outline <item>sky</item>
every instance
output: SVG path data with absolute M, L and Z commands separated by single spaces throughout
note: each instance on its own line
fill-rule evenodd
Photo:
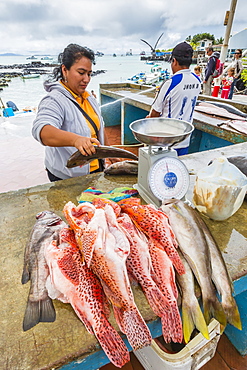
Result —
M 0 54 L 4 53 L 56 55 L 62 51 L 69 43 L 76 43 L 107 54 L 117 53 L 115 54 L 125 53 L 131 49 L 134 54 L 138 54 L 143 50 L 147 52 L 151 50 L 141 39 L 146 40 L 150 45 L 154 46 L 160 35 L 164 33 L 156 48 L 163 49 L 173 48 L 176 44 L 185 40 L 187 36 L 207 32 L 214 35 L 216 39 L 224 36 L 226 27 L 223 25 L 226 11 L 230 9 L 231 0 L 85 0 L 0 0 Z M 247 28 L 247 0 L 238 0 L 235 12 L 231 33 L 233 35 Z

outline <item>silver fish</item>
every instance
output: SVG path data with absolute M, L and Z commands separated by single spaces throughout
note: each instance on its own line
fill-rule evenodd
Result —
M 182 255 L 181 251 L 178 251 L 180 257 L 184 266 L 185 270 L 185 274 L 180 275 L 176 273 L 176 279 L 178 282 L 179 287 L 181 291 L 182 307 L 182 312 L 183 332 L 185 343 L 188 343 L 195 327 L 203 334 L 206 339 L 210 339 L 207 326 L 197 298 L 195 294 L 195 287 L 194 276 L 190 267 L 186 260 Z
M 124 160 L 126 161 L 122 161 L 114 163 L 107 167 L 104 171 L 105 174 L 110 175 L 121 175 L 126 174 L 137 175 L 138 173 L 138 161 L 134 160 Z
M 246 177 L 247 175 L 247 155 L 234 155 L 236 156 L 227 157 L 227 160 L 231 163 L 235 165 Z
M 189 264 L 201 288 L 204 312 L 204 316 L 207 324 L 209 324 L 211 317 L 216 318 L 225 328 L 226 324 L 226 317 L 222 306 L 217 297 L 211 278 L 212 274 L 209 251 L 205 237 L 199 225 L 198 227 L 198 221 L 193 212 L 192 208 L 180 200 L 176 200 L 167 205 L 162 205 L 161 208 L 168 216 L 170 224 L 179 244 L 179 247 L 185 258 Z
M 212 279 L 215 285 L 217 290 L 221 297 L 221 303 L 225 313 L 228 322 L 240 330 L 242 329 L 241 321 L 237 305 L 235 300 L 232 295 L 233 293 L 233 286 L 229 275 L 227 269 L 226 265 L 221 252 L 218 247 L 210 231 L 205 223 L 196 211 L 193 210 L 200 226 L 205 236 L 210 253 L 211 264 L 212 268 Z
M 71 155 L 67 162 L 67 168 L 71 168 L 79 166 L 83 166 L 90 163 L 91 161 L 95 159 L 114 158 L 127 158 L 136 160 L 139 158 L 134 154 L 126 150 L 115 147 L 107 146 L 97 146 L 95 147 L 96 151 L 94 154 L 86 156 L 87 155 L 82 155 L 80 151 L 79 150 L 75 152 L 75 153 Z
M 23 323 L 23 330 L 27 331 L 40 322 L 54 322 L 56 316 L 52 301 L 49 297 L 45 285 L 49 272 L 44 255 L 44 247 L 53 240 L 58 240 L 60 230 L 66 226 L 66 223 L 58 216 L 54 213 L 49 211 L 42 211 L 35 216 L 37 220 L 32 230 L 29 241 L 26 246 L 24 258 L 24 265 L 22 277 L 22 284 L 26 284 L 30 280 L 31 284 L 25 313 Z
M 229 113 L 237 114 L 238 115 L 242 117 L 247 117 L 247 114 L 243 112 L 237 108 L 230 104 L 219 102 L 215 102 L 204 100 L 198 100 L 197 103 L 197 105 L 200 105 L 200 102 L 203 102 L 226 109 Z

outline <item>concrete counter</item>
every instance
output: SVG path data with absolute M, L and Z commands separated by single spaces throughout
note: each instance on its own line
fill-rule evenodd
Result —
M 106 126 L 121 125 L 121 144 L 135 144 L 137 142 L 129 128 L 129 124 L 134 121 L 140 119 L 145 118 L 149 111 L 154 100 L 156 88 L 145 85 L 141 85 L 129 83 L 114 83 L 110 84 L 101 84 L 100 87 L 101 110 L 106 124 Z M 194 110 L 193 118 L 193 122 L 195 129 L 192 134 L 189 152 L 191 153 L 208 150 L 247 141 L 247 135 L 236 131 L 225 125 L 219 127 L 218 124 L 228 120 L 227 118 L 216 117 L 212 115 L 206 114 Z M 218 98 L 210 97 L 203 95 L 199 95 L 199 100 L 205 100 L 215 102 L 227 103 L 239 109 L 244 112 L 247 112 L 247 105 L 243 103 Z
M 54 300 L 57 317 L 55 323 L 41 323 L 26 332 L 22 332 L 22 324 L 30 284 L 22 285 L 21 279 L 25 246 L 35 221 L 35 216 L 38 212 L 49 209 L 64 218 L 62 212 L 65 203 L 71 201 L 77 204 L 76 198 L 82 191 L 91 186 L 105 191 L 109 191 L 118 186 L 131 186 L 136 183 L 136 176 L 105 176 L 101 173 L 42 185 L 31 188 L 0 194 L 0 202 L 1 206 L 0 221 L 1 228 L 0 239 L 1 246 L 0 253 L 1 263 L 1 306 L 0 310 L 1 334 L 0 345 L 1 351 L 0 368 L 8 370 L 36 370 L 57 368 L 63 366 L 64 369 L 74 369 L 81 364 L 79 368 L 85 370 L 93 370 L 109 362 L 101 350 L 95 337 L 87 332 L 84 326 L 78 319 L 70 305 Z M 247 231 L 246 227 L 247 217 L 247 204 L 245 201 L 239 211 L 229 219 L 223 222 L 217 222 L 205 219 L 220 247 L 229 269 L 231 277 L 238 283 L 241 279 L 245 279 L 245 291 L 246 287 L 247 257 Z M 196 153 L 181 157 L 192 174 L 215 157 L 222 154 L 229 155 L 247 152 L 247 143 L 245 143 L 202 153 Z M 137 305 L 148 324 L 154 338 L 161 335 L 160 326 L 139 287 L 133 287 L 134 293 Z M 193 184 L 195 175 L 191 175 L 191 187 L 187 197 L 191 197 Z M 240 285 L 235 285 L 238 294 L 241 290 Z M 110 321 L 117 328 L 113 316 Z M 72 362 L 73 366 L 65 365 Z
M 35 221 L 36 214 L 43 210 L 52 210 L 63 218 L 62 210 L 66 202 L 71 201 L 77 204 L 76 198 L 82 191 L 91 186 L 107 191 L 119 186 L 131 186 L 135 181 L 135 177 L 127 176 L 121 178 L 105 177 L 102 173 L 62 181 L 55 183 L 50 183 L 28 189 L 0 194 L 1 213 L 0 218 L 1 231 L 0 235 L 1 295 L 1 306 L 0 311 L 1 333 L 0 346 L 1 350 L 0 369 L 9 370 L 25 370 L 52 369 L 80 358 L 81 361 L 89 355 L 99 352 L 99 356 L 94 363 L 83 365 L 82 369 L 95 369 L 108 362 L 100 348 L 95 337 L 87 332 L 84 326 L 79 320 L 69 304 L 63 304 L 55 299 L 54 304 L 57 316 L 55 323 L 40 323 L 33 328 L 26 332 L 22 332 L 22 324 L 30 283 L 22 286 L 21 281 L 25 246 Z M 147 321 L 157 319 L 151 311 L 139 288 L 135 287 L 136 302 L 141 300 L 140 311 Z M 115 319 L 110 319 L 116 328 Z

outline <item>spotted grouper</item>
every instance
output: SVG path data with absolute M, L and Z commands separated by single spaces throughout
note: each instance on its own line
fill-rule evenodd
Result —
M 121 331 L 125 333 L 132 348 L 136 350 L 151 344 L 152 337 L 150 332 L 135 303 L 127 272 L 126 261 L 130 251 L 130 246 L 127 238 L 117 223 L 116 216 L 112 207 L 107 203 L 104 208 L 95 208 L 94 216 L 92 217 L 82 235 L 82 243 L 85 254 L 85 260 L 87 264 L 99 278 L 106 294 L 108 298 L 112 303 L 115 317 Z
M 181 343 L 183 339 L 182 323 L 177 303 L 178 294 L 175 279 L 175 272 L 171 261 L 164 250 L 156 239 L 151 238 L 149 241 L 149 247 L 152 263 L 154 269 L 154 273 L 153 278 L 159 288 L 167 299 L 169 303 L 169 314 L 168 319 L 164 314 L 161 318 L 162 328 L 162 332 L 164 339 L 167 343 L 171 341 Z
M 115 366 L 120 367 L 127 363 L 130 359 L 128 350 L 120 336 L 107 319 L 108 310 L 101 285 L 98 279 L 92 271 L 86 265 L 81 263 L 81 254 L 75 240 L 74 234 L 71 229 L 63 229 L 60 235 L 61 242 L 59 245 L 53 240 L 45 250 L 45 256 L 50 272 L 50 282 L 47 284 L 49 293 L 53 298 L 57 298 L 64 302 L 70 303 L 78 317 L 84 324 L 89 333 L 94 334 L 98 340 L 102 348 L 110 360 Z
M 181 321 L 176 301 L 177 293 L 175 282 L 175 277 L 174 272 L 170 279 L 164 279 L 165 274 L 164 272 L 160 279 L 156 278 L 156 282 L 154 281 L 155 269 L 160 270 L 159 264 L 160 260 L 156 260 L 153 265 L 149 249 L 148 241 L 144 233 L 138 230 L 127 214 L 123 213 L 118 219 L 118 223 L 122 226 L 129 236 L 130 244 L 130 253 L 127 259 L 127 267 L 129 272 L 141 286 L 146 297 L 152 309 L 157 316 L 161 317 L 163 337 L 168 342 L 181 342 L 183 338 L 182 331 Z M 167 256 L 169 269 L 173 270 L 172 263 Z M 166 254 L 163 249 L 158 252 Z M 161 271 L 166 272 L 162 265 Z M 172 294 L 168 294 L 166 293 L 172 290 Z
M 129 199 L 125 199 L 118 202 L 121 207 L 122 211 L 128 214 L 137 227 L 145 233 L 148 237 L 157 240 L 164 249 L 171 260 L 175 268 L 179 274 L 183 274 L 185 270 L 178 253 L 176 249 L 177 247 L 177 242 L 174 234 L 168 222 L 168 217 L 161 211 L 157 209 L 152 205 L 141 205 L 139 199 L 135 198 L 131 198 Z

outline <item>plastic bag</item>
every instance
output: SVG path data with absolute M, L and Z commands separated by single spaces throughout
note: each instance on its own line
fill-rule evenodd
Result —
M 221 221 L 226 219 L 233 215 L 241 206 L 243 202 L 247 189 L 247 178 L 236 166 L 232 164 L 224 157 L 219 157 L 210 165 L 198 172 L 193 194 L 193 202 L 196 208 L 201 212 L 205 214 L 211 219 Z

